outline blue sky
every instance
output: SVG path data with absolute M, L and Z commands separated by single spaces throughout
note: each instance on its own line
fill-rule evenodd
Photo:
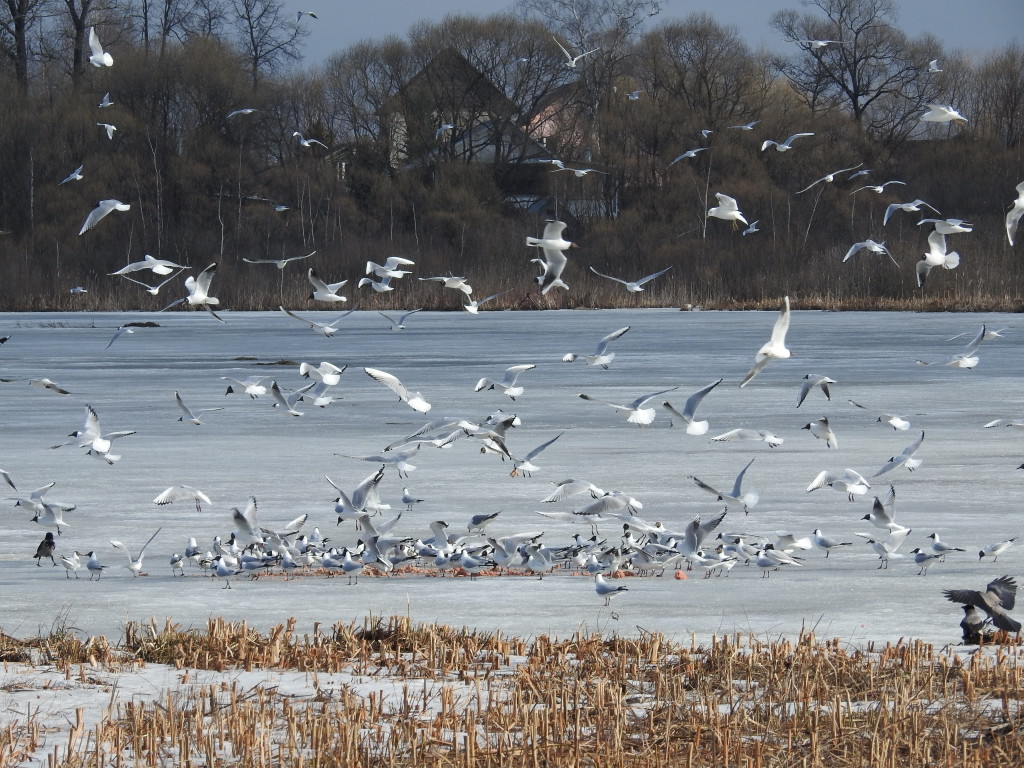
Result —
M 306 48 L 306 65 L 318 63 L 331 54 L 363 39 L 379 39 L 391 34 L 403 37 L 411 25 L 423 19 L 439 20 L 449 13 L 484 16 L 513 9 L 517 3 L 507 0 L 380 0 L 355 3 L 348 0 L 284 0 L 294 10 L 308 10 L 317 13 L 318 20 L 304 19 L 311 32 Z M 943 41 L 948 49 L 959 48 L 982 53 L 1024 38 L 1024 0 L 976 0 L 968 5 L 950 0 L 896 0 L 899 11 L 899 26 L 912 37 L 929 31 Z M 779 36 L 769 27 L 769 19 L 775 11 L 789 8 L 801 10 L 800 0 L 732 0 L 728 2 L 665 0 L 664 10 L 654 23 L 670 18 L 683 18 L 694 11 L 707 11 L 721 23 L 736 25 L 751 47 L 780 45 Z

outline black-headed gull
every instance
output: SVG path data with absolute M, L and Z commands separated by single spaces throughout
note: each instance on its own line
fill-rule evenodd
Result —
M 280 305 L 279 310 L 288 316 L 303 323 L 316 332 L 328 337 L 333 336 L 339 329 L 337 326 L 339 322 L 356 310 L 352 309 L 328 323 L 323 323 L 311 320 L 301 317 Z
M 773 146 L 779 152 L 784 152 L 789 150 L 792 148 L 791 144 L 796 138 L 813 136 L 814 132 L 804 132 L 791 135 L 784 141 L 780 143 L 773 140 L 765 140 L 760 148 L 763 153 L 769 146 Z
M 630 292 L 637 292 L 642 291 L 645 284 L 664 274 L 673 268 L 671 266 L 633 281 L 624 280 L 604 274 L 598 271 L 591 266 L 590 269 L 594 274 L 621 284 Z
M 304 147 L 309 148 L 314 145 L 318 145 L 326 149 L 328 148 L 326 144 L 316 139 L 306 139 L 300 132 L 296 131 L 292 135 L 298 139 L 300 144 Z
M 607 370 L 615 356 L 614 352 L 608 352 L 607 349 L 610 342 L 616 340 L 630 330 L 630 326 L 626 326 L 611 333 L 600 339 L 593 354 L 589 354 L 584 356 L 588 365 L 598 365 Z M 562 357 L 562 362 L 574 362 L 580 356 L 575 353 L 568 353 Z
M 838 382 L 826 376 L 817 374 L 806 374 L 803 378 L 803 382 L 798 399 L 797 407 L 798 409 L 812 389 L 816 387 L 820 387 L 828 400 L 831 400 L 830 395 L 829 384 L 834 384 Z
M 554 36 L 553 39 L 566 57 L 567 59 L 566 66 L 571 69 L 575 69 L 579 60 L 586 56 L 599 50 L 599 48 L 590 49 L 574 57 Z
M 200 418 L 203 414 L 223 410 L 223 407 L 217 407 L 198 409 L 193 410 L 186 405 L 176 390 L 174 394 L 176 404 L 183 413 L 183 416 L 179 417 L 178 421 L 187 421 L 197 426 L 203 423 Z
M 890 180 L 878 185 L 867 185 L 857 188 L 848 194 L 853 195 L 865 189 L 869 189 L 881 195 L 886 186 L 893 184 L 906 185 L 906 182 L 895 180 Z
M 803 426 L 802 429 L 807 429 L 816 438 L 824 440 L 827 448 L 838 448 L 838 443 L 837 438 L 829 423 L 827 417 L 822 417 Z
M 686 401 L 682 412 L 675 409 L 667 400 L 661 404 L 668 412 L 685 422 L 687 434 L 696 435 L 704 435 L 710 427 L 708 421 L 695 421 L 695 414 L 696 410 L 706 395 L 721 383 L 724 379 L 720 379 L 691 394 Z
M 343 302 L 347 302 L 347 297 L 338 294 L 337 291 L 349 281 L 345 280 L 334 283 L 327 283 L 318 277 L 313 268 L 309 268 L 307 277 L 314 289 L 309 298 L 312 300 L 331 303 Z
M 189 268 L 187 265 L 181 265 L 171 261 L 157 258 L 147 254 L 142 261 L 133 262 L 110 274 L 111 275 L 124 276 L 130 273 L 147 269 L 160 276 L 171 275 L 174 271 Z
M 1014 247 L 1016 233 L 1020 219 L 1024 214 L 1024 181 L 1015 186 L 1017 197 L 1012 203 L 1011 208 L 1007 213 L 1005 219 L 1005 226 L 1008 240 L 1010 245 Z
M 387 277 L 397 279 L 402 278 L 412 272 L 401 268 L 414 265 L 415 262 L 406 258 L 395 256 L 390 256 L 383 265 L 367 260 L 365 274 L 380 277 Z
M 158 528 L 142 547 L 137 556 L 133 557 L 127 546 L 118 540 L 111 540 L 109 544 L 124 554 L 128 561 L 127 568 L 133 573 L 133 577 L 140 575 L 146 550 L 150 544 L 160 532 L 163 528 Z
M 74 439 L 59 445 L 51 446 L 55 449 L 66 446 L 73 446 L 87 449 L 87 453 L 103 460 L 110 464 L 116 463 L 121 457 L 109 453 L 112 440 L 136 434 L 134 430 L 121 431 L 102 433 L 98 415 L 90 405 L 85 405 L 85 421 L 82 429 L 69 434 Z
M 818 184 L 823 183 L 832 183 L 836 175 L 859 168 L 863 165 L 863 161 L 852 167 L 840 169 L 829 173 L 813 182 L 795 194 L 801 194 L 809 190 Z
M 190 306 L 202 306 L 217 322 L 226 323 L 214 311 L 212 307 L 219 304 L 219 299 L 209 294 L 212 281 L 217 269 L 217 263 L 213 262 L 196 277 L 190 275 L 185 281 L 185 287 L 189 291 L 188 295 L 169 304 L 160 311 L 164 311 L 186 302 Z
M 483 304 L 510 292 L 511 288 L 506 290 L 496 293 L 479 300 L 471 300 L 466 304 L 462 306 L 466 311 L 472 314 L 477 314 L 480 308 Z
M 893 213 L 898 210 L 905 212 L 919 212 L 922 206 L 929 208 L 937 214 L 942 215 L 939 211 L 926 202 L 920 199 L 916 199 L 907 203 L 896 203 L 890 204 L 887 208 L 883 218 L 883 226 L 885 226 Z
M 527 477 L 531 476 L 533 472 L 539 470 L 539 466 L 532 463 L 536 457 L 564 434 L 564 432 L 562 432 L 534 448 L 521 458 L 516 457 L 509 454 L 514 464 L 514 470 L 510 473 L 512 477 L 520 476 Z
M 502 380 L 497 380 L 485 377 L 480 379 L 474 387 L 474 391 L 478 392 L 484 389 L 493 389 L 497 387 L 514 401 L 519 396 L 523 394 L 524 390 L 523 386 L 517 386 L 517 382 L 520 375 L 526 371 L 534 369 L 536 364 L 521 364 L 512 366 L 506 369 Z
M 421 393 L 408 390 L 396 376 L 387 372 L 373 368 L 365 367 L 363 371 L 372 378 L 390 389 L 404 402 L 416 411 L 425 413 L 430 410 L 431 404 L 426 401 Z
M 541 238 L 527 237 L 525 241 L 527 246 L 540 248 L 544 256 L 540 261 L 543 271 L 536 279 L 540 285 L 542 295 L 546 295 L 551 289 L 557 287 L 568 289 L 567 285 L 562 281 L 561 277 L 568 260 L 564 251 L 577 246 L 573 242 L 565 240 L 563 234 L 567 224 L 557 220 L 547 220 Z
M 920 447 L 925 437 L 925 432 L 922 431 L 920 437 L 910 445 L 906 447 L 902 453 L 896 456 L 891 457 L 885 465 L 872 475 L 872 477 L 877 477 L 901 466 L 905 466 L 909 471 L 913 471 L 922 464 L 922 460 L 913 458 Z
M 918 287 L 923 287 L 932 269 L 936 267 L 941 267 L 948 270 L 956 268 L 960 262 L 960 255 L 955 251 L 947 251 L 946 238 L 937 228 L 928 234 L 929 251 L 924 254 L 917 263 L 916 268 L 917 283 Z
M 986 557 L 992 557 L 995 563 L 999 556 L 1014 544 L 1018 537 L 1014 537 L 1009 539 L 993 543 L 982 547 L 979 551 L 979 561 Z
M 834 538 L 827 537 L 822 533 L 821 529 L 815 529 L 811 538 L 813 545 L 819 549 L 823 549 L 826 553 L 825 557 L 828 558 L 831 549 L 843 546 L 852 546 L 852 542 L 844 542 Z
M 807 493 L 827 487 L 846 493 L 849 501 L 853 502 L 856 496 L 864 495 L 871 487 L 867 479 L 855 470 L 847 468 L 840 472 L 829 470 L 824 470 L 817 475 L 806 488 Z
M 409 310 L 402 313 L 397 318 L 384 312 L 378 312 L 378 314 L 385 318 L 391 325 L 391 329 L 395 331 L 406 330 L 406 322 L 407 318 L 416 313 L 422 311 L 422 307 L 417 309 Z
M 70 395 L 70 392 L 50 379 L 45 377 L 38 379 L 30 379 L 29 381 L 30 385 L 42 388 L 56 393 L 60 395 Z
M 943 105 L 931 103 L 925 103 L 926 112 L 920 116 L 920 120 L 924 122 L 931 122 L 946 123 L 959 120 L 965 122 L 969 121 L 950 105 Z
M 97 223 L 113 211 L 125 212 L 130 210 L 131 206 L 115 199 L 109 199 L 100 201 L 96 208 L 91 211 L 86 218 L 78 234 L 81 235 L 90 229 L 96 226 Z
M 874 253 L 883 253 L 888 256 L 894 264 L 898 264 L 886 247 L 884 242 L 880 243 L 868 238 L 867 240 L 855 243 L 852 245 L 842 260 L 844 263 L 861 250 L 867 250 Z
M 749 224 L 738 207 L 736 199 L 721 193 L 716 193 L 716 198 L 719 204 L 711 208 L 707 211 L 706 217 L 713 217 L 732 222 L 735 229 L 737 222 L 741 222 L 745 225 Z
M 110 53 L 104 51 L 97 35 L 94 27 L 90 27 L 89 31 L 88 42 L 90 50 L 89 62 L 95 67 L 109 67 L 113 65 L 113 58 Z
M 242 261 L 252 264 L 272 264 L 276 265 L 278 269 L 284 269 L 286 265 L 292 262 L 306 259 L 315 255 L 318 251 L 314 251 L 303 256 L 297 256 L 278 259 L 251 259 L 247 257 L 243 257 Z
M 248 394 L 253 400 L 267 393 L 267 388 L 261 383 L 270 377 L 263 376 L 251 377 L 241 381 L 233 378 L 221 376 L 220 379 L 232 382 L 226 389 L 225 395 L 232 394 L 239 392 Z
M 742 485 L 743 479 L 747 471 L 754 462 L 753 458 L 749 463 L 740 471 L 735 480 L 732 490 L 728 493 L 717 490 L 693 475 L 689 476 L 698 487 L 716 496 L 718 500 L 725 503 L 726 507 L 737 506 L 744 510 L 745 514 L 749 514 L 749 510 L 756 505 L 759 499 L 759 494 L 756 490 L 742 491 Z
M 789 296 L 784 296 L 784 305 L 773 327 L 770 340 L 763 345 L 756 354 L 754 365 L 741 382 L 739 386 L 744 387 L 756 376 L 760 373 L 769 362 L 776 359 L 787 359 L 791 357 L 791 351 L 784 345 L 790 322 L 790 307 Z
M 62 185 L 73 180 L 80 180 L 83 178 L 82 171 L 85 165 L 81 165 L 69 174 L 64 180 L 59 183 Z
M 194 501 L 197 512 L 202 512 L 201 504 L 212 504 L 211 500 L 205 493 L 198 489 L 188 485 L 178 485 L 169 487 L 154 498 L 153 503 L 161 506 L 169 504 L 179 500 L 190 499 Z
M 598 596 L 604 598 L 604 605 L 609 606 L 612 598 L 624 591 L 628 591 L 628 587 L 624 586 L 615 586 L 607 583 L 601 573 L 595 574 L 595 590 Z
M 578 396 L 584 400 L 602 403 L 620 411 L 628 413 L 627 422 L 639 425 L 640 429 L 652 423 L 656 414 L 655 408 L 647 408 L 643 407 L 651 400 L 656 397 L 678 389 L 677 386 L 640 396 L 627 404 L 618 404 L 582 393 Z
M 466 278 L 461 276 L 434 276 L 432 277 L 419 277 L 418 280 L 425 281 L 434 281 L 441 282 L 445 288 L 448 288 L 461 291 L 468 296 L 472 293 L 472 287 L 466 282 Z
M 745 428 L 737 428 L 711 438 L 711 442 L 754 441 L 760 441 L 764 442 L 771 448 L 777 447 L 783 443 L 783 439 L 765 430 L 761 430 Z

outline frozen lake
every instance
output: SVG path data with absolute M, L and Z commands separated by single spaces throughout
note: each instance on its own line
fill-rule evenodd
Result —
M 296 616 L 300 627 L 391 615 L 525 635 L 656 630 L 678 639 L 741 631 L 768 637 L 797 634 L 804 625 L 855 643 L 915 636 L 939 644 L 959 641 L 960 608 L 942 598 L 943 588 L 981 588 L 996 575 L 1019 575 L 1024 541 L 992 563 L 978 561 L 979 547 L 1022 534 L 1024 429 L 982 427 L 995 418 L 1023 418 L 1024 333 L 1017 315 L 794 312 L 787 342 L 795 357 L 773 362 L 744 389 L 737 387 L 775 323 L 777 312 L 684 312 L 667 310 L 417 313 L 399 333 L 376 312 L 354 312 L 329 339 L 278 313 L 225 313 L 226 326 L 201 313 L 0 314 L 0 371 L 3 414 L 0 461 L 22 494 L 55 481 L 46 499 L 74 503 L 57 551 L 95 551 L 108 568 L 101 581 L 66 579 L 63 567 L 36 567 L 32 554 L 46 530 L 7 500 L 0 559 L 5 608 L 0 630 L 20 637 L 47 630 L 59 615 L 84 633 L 119 637 L 125 620 L 171 619 L 187 626 L 218 616 L 266 627 Z M 542 578 L 364 578 L 350 588 L 346 578 L 236 579 L 233 590 L 195 569 L 176 579 L 167 561 L 194 536 L 204 548 L 232 531 L 231 509 L 257 497 L 260 523 L 273 529 L 302 513 L 338 546 L 356 544 L 354 524 L 335 525 L 334 492 L 324 475 L 350 490 L 378 466 L 337 455 L 373 455 L 435 416 L 454 415 L 478 421 L 500 408 L 522 418 L 506 442 L 516 456 L 564 432 L 538 459 L 533 477 L 510 477 L 510 465 L 466 438 L 443 450 L 424 446 L 405 480 L 390 467 L 381 486 L 383 499 L 399 511 L 403 486 L 425 501 L 403 515 L 392 534 L 427 539 L 430 521 L 444 519 L 452 532 L 464 532 L 471 514 L 501 511 L 490 535 L 538 531 L 549 548 L 568 544 L 575 533 L 590 537 L 589 525 L 549 520 L 536 512 L 579 509 L 589 496 L 542 505 L 554 482 L 576 477 L 642 500 L 641 518 L 680 530 L 696 515 L 709 519 L 723 506 L 689 479 L 692 474 L 725 491 L 752 458 L 744 485 L 761 493 L 749 516 L 732 509 L 719 530 L 774 537 L 779 530 L 806 537 L 816 528 L 853 546 L 804 553 L 803 567 L 788 567 L 763 580 L 760 568 L 738 565 L 727 578 L 631 578 L 609 609 L 594 593 L 593 579 L 563 571 Z M 861 519 L 891 482 L 897 488 L 896 520 L 913 530 L 900 552 L 930 545 L 929 533 L 964 548 L 920 577 L 911 555 L 879 571 L 877 556 L 855 532 L 885 533 Z M 303 402 L 301 419 L 271 407 L 271 397 L 225 396 L 225 378 L 267 375 L 289 390 L 302 385 L 297 363 L 348 365 L 335 392 L 344 398 L 322 409 Z M 690 436 L 661 410 L 651 427 L 640 430 L 610 407 L 578 398 L 580 392 L 622 404 L 654 391 L 680 387 L 664 397 L 681 409 L 687 395 L 721 377 L 726 380 L 706 397 L 697 414 L 712 425 L 705 436 Z M 872 481 L 872 490 L 852 504 L 836 490 L 804 491 L 820 470 L 853 468 L 868 477 L 917 438 L 926 432 L 916 473 L 900 468 Z M 50 450 L 82 425 L 86 403 L 97 411 L 105 431 L 137 430 L 113 444 L 122 461 L 110 466 L 73 447 Z M 428 416 L 415 412 L 360 370 L 365 365 L 393 373 L 434 405 Z M 537 365 L 519 379 L 526 392 L 514 402 L 497 390 L 473 392 L 477 380 L 525 362 Z M 917 365 L 916 360 L 943 362 L 961 350 L 984 324 L 1007 334 L 982 344 L 976 369 Z M 560 360 L 566 352 L 589 353 L 600 338 L 625 325 L 632 329 L 610 347 L 617 355 L 609 370 Z M 188 501 L 157 508 L 151 500 L 166 487 L 184 483 L 200 488 L 214 500 L 199 513 Z M 134 579 L 109 541 L 118 538 L 135 550 L 162 526 L 145 559 L 147 577 Z M 709 438 L 737 427 L 767 429 L 785 440 L 773 450 L 763 442 L 712 443 Z M 811 372 L 835 378 L 831 402 L 817 389 L 796 409 L 802 377 Z M 193 408 L 223 407 L 198 426 L 179 422 L 174 390 Z M 835 451 L 800 427 L 826 415 L 839 438 Z M 119 324 L 151 320 L 161 327 L 140 329 L 106 347 Z M 911 430 L 898 432 L 875 420 L 884 411 L 908 417 Z M 27 383 L 46 376 L 72 393 L 65 397 Z M 600 537 L 618 542 L 622 521 L 600 523 Z M 299 314 L 327 321 L 339 313 L 298 310 Z

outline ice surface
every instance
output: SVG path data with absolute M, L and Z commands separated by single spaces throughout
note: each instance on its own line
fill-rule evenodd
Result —
M 774 324 L 776 312 L 685 312 L 666 310 L 417 313 L 400 333 L 375 312 L 354 312 L 333 339 L 318 335 L 278 313 L 225 313 L 226 326 L 201 313 L 0 314 L 0 335 L 12 336 L 0 349 L 1 401 L 0 464 L 24 493 L 55 480 L 48 498 L 75 503 L 57 551 L 95 551 L 109 568 L 99 583 L 66 578 L 62 567 L 36 567 L 32 555 L 44 531 L 23 508 L 6 508 L 0 552 L 4 632 L 25 637 L 63 620 L 85 633 L 119 638 L 124 621 L 170 618 L 188 627 L 216 615 L 265 627 L 296 617 L 299 628 L 389 614 L 526 635 L 656 630 L 682 640 L 742 630 L 766 637 L 797 634 L 803 626 L 856 643 L 913 636 L 941 644 L 958 641 L 961 610 L 941 597 L 944 588 L 979 588 L 1000 574 L 1018 575 L 1024 542 L 993 563 L 977 561 L 980 546 L 1022 534 L 1024 429 L 982 429 L 990 419 L 1023 417 L 1024 336 L 1014 315 L 794 312 L 787 342 L 795 357 L 772 363 L 744 389 L 737 387 Z M 465 439 L 445 449 L 423 448 L 406 480 L 390 469 L 382 485 L 384 498 L 398 510 L 403 486 L 426 501 L 402 517 L 395 534 L 427 538 L 429 521 L 442 519 L 463 532 L 471 514 L 502 510 L 490 534 L 543 531 L 547 546 L 562 545 L 589 527 L 547 520 L 536 511 L 578 509 L 588 498 L 541 505 L 553 482 L 572 477 L 629 493 L 643 502 L 642 518 L 676 528 L 722 509 L 689 475 L 728 491 L 737 472 L 755 457 L 744 484 L 761 494 L 749 517 L 731 510 L 721 528 L 773 537 L 777 530 L 808 536 L 814 528 L 855 544 L 832 553 L 808 552 L 803 565 L 762 578 L 759 568 L 737 566 L 727 578 L 634 577 L 608 609 L 594 592 L 592 579 L 564 572 L 538 578 L 365 578 L 350 588 L 345 578 L 236 581 L 232 590 L 194 570 L 174 578 L 167 559 L 194 535 L 202 546 L 232 531 L 231 509 L 257 497 L 260 523 L 274 528 L 302 513 L 336 544 L 355 544 L 354 525 L 335 526 L 334 492 L 323 475 L 351 489 L 377 466 L 334 454 L 371 455 L 436 416 L 453 414 L 477 421 L 499 408 L 519 415 L 524 423 L 508 435 L 509 450 L 518 455 L 565 431 L 535 462 L 541 468 L 531 477 L 510 477 L 510 465 Z M 964 549 L 919 578 L 913 561 L 895 560 L 886 572 L 855 532 L 879 532 L 860 519 L 891 481 L 897 488 L 896 520 L 914 529 L 901 551 L 929 545 L 931 532 Z M 303 385 L 297 363 L 348 365 L 338 388 L 344 399 L 323 409 L 301 403 L 301 419 L 271 407 L 271 397 L 225 396 L 225 376 L 267 375 L 289 389 Z M 688 394 L 722 376 L 726 380 L 703 401 L 697 416 L 711 421 L 708 435 L 692 437 L 660 411 L 651 427 L 639 429 L 606 405 L 580 400 L 580 392 L 623 404 L 645 393 L 678 386 L 667 398 L 680 410 Z M 804 491 L 819 470 L 851 467 L 869 477 L 925 430 L 919 471 L 897 470 L 873 481 L 872 491 L 853 504 L 835 490 Z M 122 460 L 111 467 L 76 448 L 49 449 L 81 426 L 86 403 L 97 409 L 104 430 L 134 429 L 139 433 L 113 442 Z M 945 362 L 982 327 L 1011 330 L 981 346 L 976 370 L 917 365 L 914 360 Z M 365 365 L 391 372 L 433 404 L 428 415 L 416 413 L 360 370 Z M 566 352 L 591 353 L 599 338 L 627 324 L 632 329 L 610 347 L 617 355 L 609 370 L 560 361 Z M 514 402 L 496 390 L 473 393 L 475 383 L 522 362 L 538 365 L 518 379 L 526 392 Z M 159 508 L 151 500 L 164 488 L 181 482 L 199 487 L 215 502 L 198 513 L 187 500 Z M 134 550 L 162 526 L 145 559 L 146 577 L 133 579 L 109 541 L 117 538 Z M 786 441 L 774 450 L 762 442 L 712 443 L 709 438 L 738 426 L 770 430 Z M 796 408 L 802 377 L 811 372 L 835 378 L 830 403 L 817 388 Z M 835 452 L 800 427 L 827 415 L 840 440 Z M 197 426 L 178 421 L 174 390 L 193 408 L 222 407 Z M 909 417 L 911 430 L 900 433 L 874 419 L 885 410 Z M 150 319 L 161 325 L 127 334 L 105 348 L 118 325 Z M 44 375 L 71 391 L 65 398 L 26 383 Z M 604 522 L 599 534 L 613 542 L 622 534 L 618 522 Z M 300 314 L 325 321 L 339 314 L 298 309 Z M 853 409 L 850 398 L 873 410 Z

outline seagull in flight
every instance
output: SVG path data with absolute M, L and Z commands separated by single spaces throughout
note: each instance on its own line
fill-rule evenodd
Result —
M 801 194 L 809 190 L 816 185 L 820 183 L 829 183 L 833 182 L 836 175 L 859 168 L 863 165 L 863 161 L 852 167 L 842 169 L 829 173 L 815 181 L 795 194 Z
M 161 276 L 170 275 L 175 270 L 188 269 L 188 265 L 181 265 L 168 260 L 157 259 L 147 254 L 142 261 L 133 262 L 110 274 L 111 275 L 123 276 L 127 274 L 146 269 L 150 270 L 155 274 Z
M 527 246 L 540 248 L 543 254 L 543 258 L 539 260 L 544 271 L 536 279 L 541 287 L 541 294 L 545 295 L 553 288 L 557 287 L 568 289 L 567 285 L 562 281 L 561 277 L 568 260 L 564 251 L 577 246 L 573 243 L 564 239 L 563 232 L 567 225 L 564 221 L 548 220 L 541 238 L 527 237 L 525 242 Z
M 139 576 L 142 569 L 143 560 L 146 550 L 151 542 L 155 539 L 162 529 L 162 526 L 152 535 L 139 551 L 138 555 L 133 557 L 127 546 L 118 540 L 111 540 L 109 544 L 124 554 L 128 561 L 127 568 L 133 573 L 133 577 Z
M 387 372 L 373 368 L 365 367 L 363 371 L 372 378 L 390 389 L 397 394 L 400 400 L 419 412 L 425 413 L 429 411 L 432 405 L 423 398 L 422 393 L 409 391 L 396 376 Z
M 844 263 L 861 250 L 867 250 L 874 253 L 883 253 L 887 255 L 894 264 L 898 264 L 886 247 L 884 242 L 879 243 L 869 239 L 861 242 L 854 243 L 843 258 Z
M 141 286 L 150 294 L 154 296 L 158 295 L 161 288 L 179 275 L 181 270 L 177 272 L 173 273 L 158 284 L 153 286 L 124 274 L 120 275 L 120 276 L 129 281 Z
M 188 485 L 179 485 L 167 488 L 154 499 L 153 503 L 161 506 L 169 504 L 179 500 L 190 499 L 194 501 L 197 512 L 201 512 L 201 504 L 205 504 L 209 505 L 213 503 L 208 496 L 200 490 Z
M 304 138 L 300 132 L 296 131 L 291 135 L 298 138 L 299 142 L 302 146 L 307 148 L 311 147 L 315 144 L 327 149 L 327 145 L 316 139 L 310 139 Z
M 761 372 L 768 363 L 775 359 L 787 359 L 791 357 L 791 353 L 785 345 L 785 339 L 790 325 L 790 307 L 789 296 L 784 296 L 784 305 L 773 327 L 770 340 L 763 345 L 756 354 L 754 364 L 739 386 L 744 387 L 756 376 Z
M 920 199 L 916 199 L 907 203 L 898 203 L 890 204 L 887 208 L 883 220 L 883 226 L 885 226 L 891 216 L 897 209 L 905 212 L 916 212 L 920 211 L 922 205 L 927 207 L 939 215 L 941 215 L 939 211 L 929 204 Z
M 90 27 L 88 43 L 90 50 L 89 62 L 95 67 L 109 67 L 113 65 L 113 58 L 111 54 L 104 51 L 97 35 L 94 27 Z
M 703 435 L 709 430 L 709 421 L 695 421 L 695 412 L 705 396 L 725 380 L 721 378 L 716 381 L 691 394 L 686 400 L 682 413 L 675 409 L 667 400 L 661 404 L 668 412 L 685 422 L 687 435 Z
M 299 10 L 297 12 L 296 23 L 298 23 L 304 15 L 312 18 L 313 19 L 318 19 L 318 17 L 315 13 L 311 11 Z
M 811 39 L 807 40 L 798 40 L 797 43 L 808 46 L 808 50 L 819 50 L 831 44 L 848 45 L 847 41 L 823 39 Z
M 69 174 L 64 180 L 60 182 L 60 186 L 72 180 L 82 180 L 83 177 L 82 172 L 84 165 L 80 165 L 80 166 Z
M 383 312 L 378 312 L 378 314 L 385 318 L 391 324 L 392 330 L 397 331 L 405 330 L 407 318 L 416 313 L 422 311 L 422 308 L 418 308 L 401 313 L 397 319 L 393 316 Z
M 316 254 L 317 250 L 302 256 L 298 256 L 279 259 L 251 259 L 244 256 L 242 260 L 247 263 L 256 264 L 275 264 L 278 269 L 284 269 L 288 263 L 309 258 Z
M 869 189 L 879 194 L 882 193 L 886 186 L 893 184 L 906 185 L 906 182 L 895 180 L 890 180 L 878 185 L 867 185 L 860 187 L 849 193 L 851 196 L 865 189 Z
M 630 292 L 637 292 L 642 291 L 645 284 L 664 274 L 673 268 L 670 266 L 655 273 L 646 276 L 634 281 L 627 281 L 601 273 L 591 266 L 590 269 L 593 273 L 599 276 L 619 283 L 625 286 L 626 290 Z
M 237 109 L 230 112 L 226 115 L 227 119 L 240 115 L 247 115 L 255 113 L 260 110 L 254 108 L 240 108 L 242 109 Z
M 314 290 L 309 297 L 312 300 L 330 303 L 347 302 L 347 297 L 338 294 L 337 291 L 347 283 L 347 280 L 329 284 L 324 282 L 315 272 L 313 268 L 309 268 L 307 277 Z
M 627 422 L 639 425 L 640 429 L 652 423 L 656 414 L 656 409 L 643 407 L 651 400 L 656 397 L 678 389 L 678 386 L 640 396 L 631 402 L 625 405 L 614 403 L 582 393 L 578 396 L 584 400 L 602 403 L 620 411 L 628 413 Z
M 784 141 L 780 143 L 773 140 L 765 140 L 762 145 L 761 150 L 763 153 L 769 146 L 773 146 L 779 152 L 784 152 L 793 149 L 791 145 L 794 140 L 801 137 L 807 137 L 815 135 L 813 132 L 804 132 L 791 135 Z
M 506 369 L 503 379 L 500 381 L 486 377 L 479 380 L 474 388 L 475 393 L 485 389 L 492 389 L 499 388 L 514 401 L 519 396 L 523 394 L 524 390 L 523 386 L 517 386 L 517 382 L 520 375 L 526 371 L 536 368 L 536 364 L 522 364 L 512 366 Z
M 748 131 L 753 130 L 754 126 L 761 122 L 761 120 L 754 120 L 746 124 L 729 126 L 727 127 L 737 129 Z
M 567 58 L 566 66 L 571 69 L 575 69 L 579 60 L 586 56 L 599 50 L 599 48 L 591 49 L 574 57 L 554 36 L 553 39 Z
M 682 160 L 696 157 L 698 153 L 710 149 L 710 147 L 700 147 L 698 148 L 691 149 L 679 155 L 671 161 L 667 167 L 669 168 Z
M 1024 214 L 1024 181 L 1016 185 L 1017 197 L 1013 202 L 1012 206 L 1006 215 L 1005 220 L 1005 226 L 1009 244 L 1014 247 L 1016 233 L 1019 221 Z
M 462 306 L 466 311 L 472 314 L 478 314 L 480 306 L 487 302 L 499 297 L 504 294 L 510 292 L 511 289 L 509 289 L 486 297 L 480 300 L 470 300 L 469 303 Z
M 97 106 L 99 108 L 107 108 L 115 104 L 110 99 L 110 93 L 106 92 L 103 97 L 101 101 Z
M 619 338 L 629 330 L 631 326 L 625 326 L 607 335 L 601 339 L 596 346 L 594 353 L 584 356 L 588 365 L 600 365 L 603 369 L 607 369 L 615 356 L 614 352 L 608 352 L 607 349 L 610 342 Z M 574 362 L 580 356 L 575 353 L 568 353 L 562 357 L 562 362 Z
M 905 448 L 903 452 L 897 456 L 891 457 L 887 463 L 875 473 L 871 477 L 877 477 L 901 466 L 905 466 L 909 471 L 913 471 L 922 464 L 922 460 L 913 458 L 923 442 L 926 433 L 922 431 L 920 437 L 913 443 Z
M 99 221 L 115 210 L 122 212 L 130 210 L 130 205 L 115 199 L 107 199 L 99 202 L 97 206 L 89 213 L 82 226 L 78 234 L 81 235 L 96 226 Z
M 112 140 L 114 133 L 117 129 L 115 125 L 107 123 L 98 122 L 97 125 L 105 130 L 109 140 Z
M 706 217 L 713 217 L 733 222 L 734 229 L 737 222 L 741 222 L 745 225 L 749 224 L 738 207 L 736 199 L 721 193 L 716 193 L 716 197 L 718 201 L 718 206 L 713 207 L 708 210 Z
M 959 120 L 959 121 L 968 122 L 956 109 L 949 105 L 942 105 L 931 103 L 926 103 L 927 110 L 919 119 L 924 122 L 937 122 L 946 123 Z
M 740 471 L 735 480 L 734 485 L 730 493 L 718 491 L 695 476 L 691 475 L 690 477 L 698 487 L 716 496 L 717 500 L 725 502 L 726 506 L 737 506 L 743 508 L 745 514 L 749 514 L 749 510 L 756 505 L 760 497 L 756 490 L 751 490 L 744 493 L 742 489 L 742 482 L 746 472 L 755 460 L 752 460 Z
M 217 264 L 215 261 L 202 271 L 198 277 L 189 276 L 185 281 L 185 287 L 189 291 L 189 295 L 173 302 L 159 311 L 164 311 L 185 302 L 190 306 L 201 306 L 209 312 L 213 318 L 222 323 L 226 322 L 215 313 L 211 306 L 219 305 L 219 299 L 209 295 L 210 286 L 217 269 Z
M 223 407 L 217 407 L 191 410 L 184 402 L 176 390 L 174 396 L 177 405 L 184 415 L 177 420 L 180 421 L 188 421 L 197 426 L 203 423 L 200 418 L 203 414 L 223 410 Z
M 326 337 L 331 337 L 339 330 L 338 325 L 343 319 L 355 311 L 355 308 L 344 313 L 334 320 L 329 323 L 322 323 L 304 318 L 287 309 L 279 305 L 279 310 L 288 316 L 303 323 L 316 332 L 322 334 Z

